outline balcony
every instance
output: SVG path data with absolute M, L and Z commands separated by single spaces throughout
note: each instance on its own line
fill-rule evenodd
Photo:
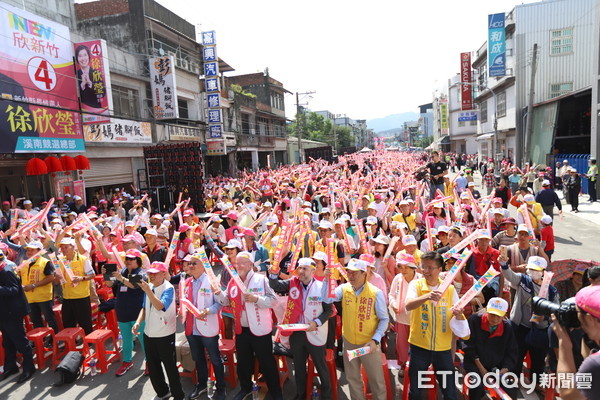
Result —
M 238 134 L 237 139 L 238 145 L 242 147 L 251 147 L 272 148 L 275 144 L 275 137 L 271 136 L 261 135 L 254 135 Z

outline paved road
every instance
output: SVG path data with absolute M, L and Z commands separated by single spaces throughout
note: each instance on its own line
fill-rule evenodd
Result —
M 57 377 L 49 368 L 35 374 L 34 378 L 22 385 L 16 386 L 15 379 L 0 383 L 0 400 L 7 399 L 62 399 L 76 400 L 91 399 L 112 399 L 116 400 L 127 399 L 151 399 L 155 394 L 148 378 L 142 375 L 143 358 L 139 353 L 134 356 L 135 368 L 122 377 L 118 378 L 113 375 L 118 367 L 114 365 L 110 367 L 108 374 L 91 377 L 88 373 L 75 384 L 56 388 L 51 386 Z M 581 206 L 582 212 L 577 215 L 566 211 L 563 220 L 557 219 L 555 226 L 557 248 L 554 259 L 572 258 L 600 260 L 597 249 L 599 232 L 598 225 L 595 221 L 600 222 L 600 203 L 592 205 L 586 204 Z M 348 399 L 348 387 L 338 370 L 340 390 L 338 399 Z M 291 399 L 295 391 L 295 384 L 290 380 L 284 384 L 284 395 L 285 399 Z M 395 392 L 396 385 L 401 383 L 396 370 L 391 370 L 391 385 Z M 192 385 L 190 378 L 181 378 L 185 393 L 191 393 Z M 228 399 L 232 399 L 238 389 L 228 388 Z M 527 395 L 525 399 L 535 399 L 538 397 Z M 293 364 L 290 359 L 289 367 L 291 372 Z M 135 350 L 139 350 L 138 344 Z

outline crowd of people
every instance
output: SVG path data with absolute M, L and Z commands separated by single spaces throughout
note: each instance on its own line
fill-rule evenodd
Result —
M 170 214 L 154 213 L 148 195 L 133 196 L 118 189 L 98 199 L 98 206 L 87 207 L 79 196 L 51 199 L 35 208 L 28 199 L 2 202 L 0 257 L 0 321 L 5 357 L 0 382 L 19 372 L 17 352 L 23 357 L 18 383 L 26 382 L 35 372 L 32 347 L 26 337 L 23 318 L 29 318 L 33 327 L 60 328 L 52 307 L 62 303 L 62 327 L 81 327 L 87 335 L 93 331 L 92 306 L 96 302 L 103 313 L 115 309 L 122 342 L 122 362 L 115 374 L 120 377 L 132 369 L 136 340 L 145 357 L 144 374 L 148 375 L 158 399 L 197 399 L 210 388 L 216 399 L 226 399 L 225 366 L 220 348 L 223 340 L 234 341 L 238 391 L 233 399 L 242 400 L 256 388 L 255 360 L 272 399 L 284 399 L 274 352 L 294 359 L 295 400 L 307 398 L 307 361 L 309 356 L 318 374 L 320 399 L 333 399 L 327 356 L 333 354 L 348 383 L 351 399 L 364 399 L 365 387 L 360 367 L 365 370 L 373 399 L 386 399 L 387 389 L 381 357 L 394 355 L 402 377 L 407 368 L 409 399 L 422 398 L 421 376 L 433 365 L 444 399 L 457 399 L 454 375 L 465 371 L 483 377 L 491 371 L 520 374 L 528 354 L 530 379 L 540 393 L 546 389 L 535 377 L 545 372 L 578 368 L 597 374 L 599 361 L 561 359 L 558 345 L 575 336 L 533 309 L 535 295 L 557 304 L 575 295 L 587 341 L 592 349 L 599 344 L 585 328 L 600 325 L 599 293 L 600 267 L 575 269 L 571 279 L 553 284 L 545 276 L 553 268 L 555 207 L 562 218 L 562 204 L 555 191 L 565 187 L 569 202 L 576 213 L 578 197 L 571 193 L 582 181 L 576 170 L 524 164 L 520 169 L 507 158 L 497 163 L 454 154 L 378 152 L 340 157 L 336 163 L 321 161 L 243 174 L 236 178 L 214 178 L 204 183 L 206 213 L 198 213 L 182 198 Z M 195 366 L 197 384 L 186 397 L 181 384 L 176 351 L 178 324 L 184 331 Z M 600 385 L 593 384 L 572 394 L 597 399 Z M 470 388 L 470 399 L 481 399 L 489 383 L 482 382 Z M 116 300 L 106 301 L 95 293 L 101 288 L 110 288 Z M 598 174 L 594 159 L 585 177 L 594 182 Z M 515 397 L 515 386 L 502 382 L 498 388 Z M 481 174 L 481 192 L 473 177 Z

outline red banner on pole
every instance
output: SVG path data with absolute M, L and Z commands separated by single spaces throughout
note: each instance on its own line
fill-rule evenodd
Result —
M 473 110 L 472 81 L 471 56 L 470 52 L 465 53 L 461 53 L 461 100 L 461 108 L 464 112 L 464 110 Z

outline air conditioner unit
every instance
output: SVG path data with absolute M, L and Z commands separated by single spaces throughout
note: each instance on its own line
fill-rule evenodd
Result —
M 182 68 L 186 70 L 189 70 L 189 63 L 187 59 L 181 59 L 180 61 L 181 65 L 181 69 Z

